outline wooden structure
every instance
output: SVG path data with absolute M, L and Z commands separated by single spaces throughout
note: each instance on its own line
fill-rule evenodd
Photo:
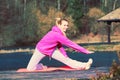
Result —
M 120 8 L 116 8 L 118 9 L 114 10 L 106 15 L 97 20 L 99 22 L 104 22 L 108 24 L 107 28 L 108 26 L 108 43 L 111 43 L 110 35 L 111 31 L 111 23 L 114 22 L 120 22 Z

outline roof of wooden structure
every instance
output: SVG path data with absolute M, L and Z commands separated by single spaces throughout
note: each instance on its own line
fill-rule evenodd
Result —
M 120 22 L 120 8 L 116 8 L 118 9 L 114 10 L 106 15 L 102 17 L 97 20 L 99 22 L 111 22 L 109 23 L 114 22 Z

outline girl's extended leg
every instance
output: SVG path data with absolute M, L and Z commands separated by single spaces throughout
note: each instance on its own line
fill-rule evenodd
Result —
M 59 50 L 55 50 L 52 56 L 52 58 L 53 58 L 67 65 L 68 66 L 70 66 L 72 68 L 79 68 L 77 69 L 82 68 L 89 69 L 91 64 L 92 64 L 92 60 L 90 60 L 87 62 L 82 62 L 75 60 L 72 59 L 68 57 L 65 57 Z
M 42 69 L 42 64 L 39 64 L 39 63 L 45 56 L 45 55 L 41 53 L 36 49 L 35 50 L 28 64 L 27 69 L 27 70 L 32 71 L 33 70 Z

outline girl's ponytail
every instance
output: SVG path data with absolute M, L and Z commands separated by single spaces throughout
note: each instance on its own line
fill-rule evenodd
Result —
M 56 25 L 58 26 L 60 24 L 61 18 L 56 18 Z

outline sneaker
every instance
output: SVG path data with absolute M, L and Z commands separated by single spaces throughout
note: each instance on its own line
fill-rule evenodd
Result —
M 41 63 L 39 64 L 37 64 L 36 69 L 36 70 L 47 69 L 47 66 L 46 66 Z
M 91 57 L 86 64 L 86 66 L 85 70 L 91 69 L 90 68 L 93 62 L 93 59 Z

